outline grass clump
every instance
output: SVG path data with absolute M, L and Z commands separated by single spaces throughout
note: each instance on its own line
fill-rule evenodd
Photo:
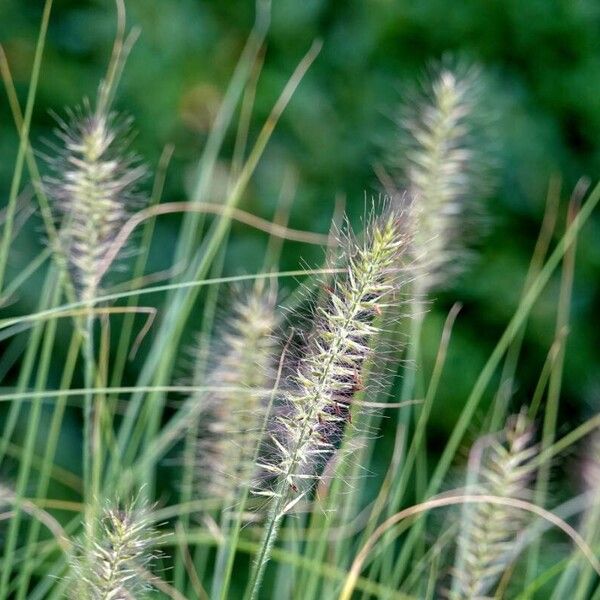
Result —
M 546 232 L 516 311 L 475 381 L 449 439 L 438 438 L 430 422 L 448 364 L 458 371 L 451 335 L 460 307 L 450 310 L 431 374 L 422 346 L 433 292 L 465 267 L 466 231 L 489 187 L 488 149 L 483 143 L 483 79 L 477 69 L 441 65 L 420 94 L 404 99 L 391 175 L 380 178 L 394 197 L 365 209 L 364 228 L 349 227 L 343 236 L 287 228 L 289 207 L 284 193 L 271 222 L 238 207 L 282 113 L 320 50 L 317 42 L 301 60 L 250 147 L 252 110 L 269 22 L 269 4 L 259 2 L 257 20 L 213 124 L 188 202 L 160 202 L 170 150 L 163 154 L 152 194 L 145 194 L 147 169 L 129 148 L 127 125 L 111 108 L 133 37 L 126 35 L 124 5 L 119 0 L 117 37 L 108 71 L 93 107 L 85 103 L 62 122 L 46 163 L 38 165 L 16 97 L 7 63 L 2 68 L 22 140 L 16 172 L 26 165 L 42 216 L 55 261 L 47 267 L 50 252 L 42 253 L 25 273 L 2 287 L 8 299 L 44 264 L 45 278 L 36 312 L 0 318 L 0 334 L 11 350 L 0 361 L 3 375 L 18 371 L 17 385 L 4 385 L 0 399 L 8 407 L 0 441 L 0 600 L 75 597 L 84 599 L 195 598 L 295 599 L 546 598 L 572 591 L 574 600 L 600 597 L 597 442 L 585 458 L 586 492 L 545 493 L 551 468 L 565 450 L 600 427 L 598 413 L 559 438 L 555 418 L 546 419 L 542 444 L 535 443 L 533 416 L 544 412 L 543 394 L 549 380 L 555 408 L 561 372 L 552 362 L 567 325 L 574 250 L 580 233 L 600 199 L 600 186 L 593 189 L 580 207 L 572 202 L 565 232 L 546 259 L 551 237 Z M 563 264 L 559 330 L 532 398 L 487 397 L 505 355 L 517 366 L 519 336 L 551 277 Z M 235 220 L 258 230 L 266 249 L 262 270 L 238 275 L 224 273 L 227 253 L 236 240 Z M 328 246 L 325 267 L 277 271 L 281 245 L 288 242 Z M 120 254 L 132 277 L 107 290 L 106 274 L 131 232 L 143 227 L 136 260 Z M 176 385 L 175 372 L 196 329 L 202 329 L 190 380 Z M 180 234 L 166 245 L 155 220 L 183 212 Z M 12 192 L 0 248 L 11 248 L 16 196 Z M 238 125 L 230 168 L 217 170 L 218 159 L 227 160 L 227 132 Z M 146 260 L 153 250 L 165 258 L 167 270 L 148 273 Z M 451 467 L 466 477 L 466 487 L 449 491 Z M 518 399 L 536 409 L 509 416 Z M 437 509 L 448 511 L 433 525 L 424 516 Z M 541 468 L 545 474 L 538 495 L 530 491 Z M 237 288 L 233 302 L 226 302 L 223 283 Z M 569 545 L 558 541 L 548 524 L 570 537 Z M 461 460 L 459 450 L 472 438 L 468 461 Z M 0 256 L 3 276 L 9 255 Z M 121 508 L 119 498 L 137 498 Z M 226 173 L 226 185 L 214 185 Z

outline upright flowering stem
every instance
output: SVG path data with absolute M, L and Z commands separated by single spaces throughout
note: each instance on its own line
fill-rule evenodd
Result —
M 85 384 L 87 391 L 84 398 L 83 465 L 86 507 L 86 523 L 90 526 L 94 522 L 93 507 L 99 493 L 102 461 L 100 409 L 94 412 L 92 390 L 95 382 L 95 363 L 93 334 L 94 322 L 93 310 L 103 274 L 106 270 L 105 260 L 120 228 L 129 217 L 132 206 L 137 203 L 136 185 L 145 173 L 145 167 L 136 164 L 136 158 L 127 155 L 124 137 L 128 124 L 116 125 L 114 116 L 108 110 L 101 87 L 97 108 L 93 111 L 87 103 L 80 109 L 69 113 L 69 122 L 61 122 L 57 133 L 58 143 L 53 145 L 54 155 L 48 160 L 52 173 L 46 180 L 46 189 L 61 220 L 61 247 L 56 250 L 65 254 L 68 260 L 68 268 L 80 300 L 86 305 L 87 313 L 81 327 L 84 340 Z
M 403 197 L 409 204 L 408 211 L 413 237 L 410 251 L 416 273 L 414 284 L 408 357 L 409 364 L 418 359 L 424 302 L 429 291 L 460 269 L 464 243 L 465 224 L 472 220 L 472 201 L 483 189 L 486 179 L 481 167 L 486 162 L 472 140 L 475 127 L 474 118 L 479 100 L 478 72 L 472 68 L 463 72 L 442 68 L 422 97 L 402 107 L 400 114 L 400 183 L 409 192 Z M 403 380 L 401 400 L 406 401 L 414 395 L 414 369 L 407 369 Z M 402 427 L 407 428 L 410 410 L 399 412 Z M 396 502 L 389 509 L 395 511 Z
M 265 291 L 262 284 L 257 284 L 253 289 L 240 292 L 227 323 L 219 333 L 219 342 L 211 351 L 215 363 L 208 375 L 208 385 L 223 386 L 225 390 L 202 395 L 197 399 L 202 404 L 197 459 L 195 466 L 198 496 L 219 500 L 221 505 L 221 529 L 232 539 L 238 536 L 249 487 L 256 472 L 256 457 L 263 433 L 263 426 L 268 408 L 264 392 L 272 378 L 276 347 L 275 330 L 278 320 L 274 307 L 276 293 Z M 219 546 L 215 563 L 215 575 L 213 579 L 212 597 L 218 598 L 227 592 L 235 551 L 234 543 L 224 543 Z M 203 368 L 205 360 L 202 353 L 198 358 Z M 231 507 L 238 507 L 236 518 Z
M 399 230 L 399 224 L 394 213 L 372 223 L 363 246 L 355 245 L 349 252 L 345 277 L 337 279 L 328 295 L 326 305 L 317 308 L 317 326 L 309 340 L 308 349 L 292 377 L 292 389 L 286 393 L 286 413 L 276 418 L 277 429 L 272 436 L 275 458 L 259 465 L 275 479 L 271 489 L 260 490 L 256 492 L 273 500 L 260 550 L 247 590 L 246 599 L 256 598 L 279 526 L 285 514 L 301 499 L 309 493 L 313 485 L 322 475 L 322 466 L 335 451 L 349 417 L 350 403 L 355 392 L 360 386 L 363 364 L 370 353 L 369 340 L 378 330 L 373 323 L 374 317 L 381 309 L 395 287 L 399 258 L 406 245 L 406 240 Z
M 400 399 L 405 402 L 415 397 L 415 366 L 419 363 L 421 331 L 428 293 L 460 271 L 464 261 L 465 233 L 474 220 L 476 212 L 475 200 L 486 192 L 488 187 L 488 157 L 475 139 L 484 129 L 477 121 L 481 97 L 479 74 L 476 68 L 453 70 L 443 66 L 427 88 L 401 107 L 399 121 L 400 152 L 391 161 L 398 171 L 399 187 L 407 192 L 403 197 L 413 234 L 410 253 L 415 271 L 410 320 L 411 326 L 406 359 L 409 368 L 404 371 Z M 400 449 L 404 452 L 413 411 L 408 407 L 398 413 L 398 440 Z M 405 490 L 405 485 L 396 485 L 393 490 L 387 513 L 389 517 L 400 508 Z M 408 556 L 412 543 L 406 543 L 399 561 L 400 571 L 409 563 Z M 384 577 L 391 577 L 392 555 L 388 554 L 384 561 Z
M 472 219 L 472 200 L 482 188 L 483 174 L 479 171 L 483 161 L 472 139 L 474 127 L 473 118 L 479 100 L 477 71 L 473 69 L 461 73 L 443 67 L 423 97 L 403 107 L 400 112 L 401 167 L 400 180 L 409 192 L 404 197 L 410 204 L 408 212 L 413 233 L 411 253 L 416 274 L 414 288 L 408 361 L 413 362 L 418 358 L 422 319 L 424 308 L 423 303 L 430 289 L 448 279 L 451 273 L 459 270 L 464 244 L 464 224 Z M 408 369 L 403 380 L 401 400 L 407 401 L 414 394 L 414 369 Z M 407 427 L 410 411 L 401 411 L 402 425 Z

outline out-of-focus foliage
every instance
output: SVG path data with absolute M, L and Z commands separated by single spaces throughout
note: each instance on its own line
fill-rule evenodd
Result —
M 316 37 L 324 41 L 323 51 L 300 88 L 281 121 L 242 207 L 271 219 L 286 172 L 294 171 L 299 179 L 289 224 L 297 228 L 326 231 L 336 196 L 345 196 L 350 214 L 357 220 L 363 212 L 364 195 L 380 191 L 372 166 L 393 151 L 396 142 L 392 117 L 405 89 L 423 74 L 425 65 L 447 53 L 481 64 L 486 74 L 488 107 L 497 114 L 497 192 L 487 201 L 489 218 L 474 266 L 437 299 L 425 330 L 425 353 L 433 359 L 445 310 L 456 300 L 464 302 L 432 424 L 444 431 L 458 412 L 482 364 L 515 307 L 539 227 L 550 177 L 559 174 L 563 178 L 560 230 L 568 195 L 580 176 L 597 177 L 600 172 L 600 4 L 594 0 L 491 0 L 395 2 L 391 0 L 278 0 L 273 3 L 272 25 L 257 93 L 251 140 L 298 60 Z M 214 115 L 253 21 L 253 2 L 182 0 L 127 0 L 128 22 L 142 29 L 126 68 L 116 105 L 134 118 L 138 134 L 133 144 L 137 153 L 154 166 L 165 144 L 174 143 L 175 152 L 168 176 L 164 200 L 182 200 Z M 32 141 L 39 150 L 54 124 L 49 112 L 79 103 L 82 96 L 93 97 L 108 60 L 114 32 L 115 12 L 112 0 L 55 0 L 32 127 Z M 576 406 L 576 415 L 598 401 L 597 312 L 600 276 L 600 225 L 597 217 L 580 240 L 564 381 L 564 408 Z M 42 0 L 2 0 L 0 7 L 0 40 L 7 54 L 21 100 L 24 105 L 42 7 Z M 528 402 L 553 336 L 558 279 L 539 302 L 527 332 L 515 404 Z M 265 236 L 241 226 L 234 226 L 225 268 L 227 274 L 259 270 L 263 261 Z M 2 198 L 7 197 L 18 141 L 4 92 L 0 100 L 0 187 Z M 35 221 L 20 235 L 11 254 L 11 269 L 19 270 L 42 246 L 40 221 Z M 164 250 L 174 246 L 178 217 L 164 217 L 158 220 L 158 241 L 151 254 L 150 271 L 161 271 L 169 262 Z M 296 268 L 300 255 L 313 264 L 322 258 L 320 251 L 286 243 L 281 268 Z M 12 307 L 21 314 L 35 310 L 40 279 L 33 278 Z M 215 182 L 212 192 L 216 201 L 221 200 L 225 182 Z M 218 171 L 225 180 L 229 165 L 225 155 Z M 231 131 L 226 148 L 231 154 L 236 133 Z

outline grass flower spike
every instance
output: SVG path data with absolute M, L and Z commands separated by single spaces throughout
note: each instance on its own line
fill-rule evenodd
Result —
M 584 539 L 592 548 L 597 546 L 600 539 L 600 432 L 596 431 L 589 438 L 585 452 L 582 458 L 581 471 L 583 486 L 588 499 L 586 507 L 582 514 L 578 529 Z M 555 589 L 557 594 L 579 598 L 593 597 L 593 592 L 596 575 L 586 562 L 582 561 L 579 554 L 575 552 L 568 566 L 564 571 Z
M 493 597 L 494 586 L 513 558 L 517 547 L 516 537 L 523 528 L 525 515 L 520 509 L 494 504 L 479 503 L 474 505 L 465 505 L 458 551 L 455 565 L 452 592 L 450 596 L 453 600 L 472 600 Z M 532 444 L 534 430 L 523 413 L 510 418 L 505 428 L 500 435 L 487 436 L 479 440 L 471 449 L 469 471 L 469 489 L 475 492 L 510 499 L 528 500 L 531 495 L 529 484 L 534 475 L 532 460 L 538 453 L 538 447 Z
M 149 565 L 153 558 L 151 548 L 156 536 L 150 525 L 147 511 L 144 507 L 138 508 L 131 505 L 122 510 L 111 508 L 105 508 L 94 540 L 89 540 L 89 547 L 73 563 L 74 582 L 72 598 L 89 600 L 126 600 L 139 597 L 139 593 L 148 588 L 141 574 Z
M 335 450 L 350 414 L 352 398 L 360 386 L 363 365 L 370 352 L 370 338 L 379 331 L 373 321 L 397 286 L 399 255 L 403 254 L 407 241 L 400 230 L 397 215 L 392 213 L 371 223 L 363 245 L 354 244 L 348 253 L 346 273 L 335 280 L 332 290 L 328 290 L 326 304 L 317 308 L 316 325 L 309 340 L 306 353 L 301 359 L 292 378 L 291 387 L 286 396 L 287 412 L 277 418 L 277 430 L 272 437 L 275 451 L 272 459 L 260 465 L 275 478 L 273 487 L 257 492 L 273 499 L 270 521 L 258 560 L 251 593 L 254 598 L 275 536 L 278 522 L 297 502 L 309 492 L 315 481 L 319 479 L 323 465 Z
M 308 351 L 301 360 L 293 379 L 293 386 L 287 397 L 290 413 L 279 418 L 282 429 L 276 444 L 280 454 L 278 462 L 270 467 L 293 492 L 321 475 L 317 468 L 332 453 L 350 413 L 350 403 L 355 392 L 360 389 L 363 364 L 369 353 L 369 340 L 377 331 L 372 319 L 379 312 L 394 287 L 396 273 L 395 264 L 405 245 L 405 238 L 399 234 L 397 222 L 394 215 L 374 224 L 363 247 L 358 247 L 349 253 L 346 276 L 338 278 L 328 296 L 326 305 L 317 308 L 317 324 L 308 345 Z
M 200 495 L 230 501 L 240 485 L 249 484 L 256 467 L 253 462 L 265 416 L 266 405 L 264 391 L 271 379 L 276 346 L 274 331 L 277 324 L 277 318 L 274 308 L 274 295 L 255 288 L 239 298 L 234 304 L 226 330 L 221 333 L 219 347 L 215 348 L 216 363 L 209 377 L 209 385 L 222 386 L 226 391 L 204 395 L 198 400 L 204 404 L 198 451 L 198 487 Z
M 94 111 L 86 102 L 83 108 L 69 112 L 69 122 L 59 121 L 58 135 L 60 147 L 51 147 L 57 154 L 48 160 L 53 174 L 46 179 L 46 188 L 62 220 L 62 242 L 74 283 L 81 300 L 90 301 L 97 293 L 101 279 L 107 267 L 104 260 L 112 242 L 129 216 L 131 209 L 140 203 L 135 187 L 146 172 L 144 167 L 136 164 L 136 158 L 127 155 L 126 138 L 127 123 L 116 124 L 116 116 L 100 108 Z
M 479 99 L 479 75 L 476 69 L 454 71 L 442 67 L 431 86 L 402 108 L 399 121 L 401 149 L 400 159 L 401 185 L 407 189 L 414 230 L 413 253 L 424 287 L 429 288 L 437 283 L 456 267 L 455 258 L 463 253 L 463 238 L 474 208 L 471 201 L 486 189 L 486 158 L 475 138 L 475 131 L 481 129 L 476 122 Z

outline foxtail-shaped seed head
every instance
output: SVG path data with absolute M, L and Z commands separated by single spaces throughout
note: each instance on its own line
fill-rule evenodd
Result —
M 316 309 L 315 324 L 304 353 L 290 378 L 284 410 L 276 419 L 272 434 L 273 451 L 271 457 L 260 464 L 264 471 L 272 476 L 273 484 L 269 489 L 261 489 L 256 492 L 268 497 L 286 496 L 291 492 L 296 499 L 311 488 L 313 483 L 321 477 L 324 464 L 336 449 L 350 416 L 353 397 L 361 387 L 364 362 L 371 354 L 371 341 L 378 330 L 376 318 L 386 304 L 394 301 L 394 292 L 403 281 L 398 266 L 408 243 L 395 213 L 389 213 L 370 224 L 363 243 L 352 242 L 345 257 L 345 272 L 335 277 L 330 288 L 324 290 L 325 301 Z
M 74 285 L 81 300 L 88 301 L 96 296 L 104 273 L 107 267 L 104 262 L 110 247 L 120 229 L 131 214 L 132 208 L 139 206 L 141 198 L 137 190 L 137 185 L 146 173 L 145 167 L 139 165 L 137 159 L 127 152 L 127 122 L 118 123 L 117 117 L 110 113 L 92 109 L 87 102 L 83 107 L 69 112 L 67 121 L 58 120 L 57 141 L 50 145 L 53 155 L 47 159 L 52 173 L 46 180 L 46 189 L 61 223 L 61 251 L 65 253 Z
M 142 571 L 148 568 L 153 559 L 152 548 L 157 536 L 150 525 L 148 510 L 144 507 L 135 508 L 132 504 L 121 510 L 113 507 L 105 507 L 93 540 L 84 545 L 79 555 L 72 560 L 73 583 L 71 587 L 73 599 L 100 600 L 129 600 L 137 597 L 146 590 L 147 585 L 142 576 Z
M 526 515 L 520 508 L 483 502 L 464 506 L 450 598 L 454 600 L 481 600 L 494 597 L 494 589 L 501 576 L 514 558 L 518 546 L 517 537 L 526 525 Z M 472 447 L 469 459 L 469 479 L 467 488 L 470 493 L 477 493 L 510 499 L 527 500 L 531 497 L 530 483 L 536 473 L 532 461 L 539 451 L 538 446 L 533 443 L 533 429 L 525 414 L 521 414 L 510 417 L 504 430 L 500 434 L 483 437 Z
M 228 319 L 219 332 L 219 340 L 213 349 L 213 367 L 206 380 L 210 386 L 222 387 L 223 391 L 210 392 L 199 396 L 198 401 L 203 404 L 200 422 L 197 463 L 196 467 L 198 491 L 201 496 L 231 501 L 239 487 L 250 483 L 256 468 L 254 461 L 265 419 L 269 394 L 265 391 L 272 381 L 277 342 L 275 334 L 278 318 L 275 308 L 275 293 L 256 288 L 240 291 Z
M 488 187 L 489 172 L 487 148 L 482 148 L 478 136 L 484 128 L 479 117 L 481 94 L 480 74 L 476 68 L 454 69 L 442 67 L 427 86 L 419 93 L 413 94 L 405 105 L 401 107 L 399 120 L 400 136 L 400 151 L 391 161 L 400 174 L 399 187 L 408 191 L 402 197 L 402 202 L 409 204 L 413 233 L 412 251 L 421 284 L 424 291 L 445 280 L 461 266 L 465 246 L 464 238 L 473 223 L 477 208 L 473 201 L 484 194 Z

